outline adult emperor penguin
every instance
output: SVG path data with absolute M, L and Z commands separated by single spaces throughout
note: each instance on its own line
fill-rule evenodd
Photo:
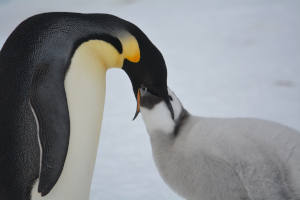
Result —
M 300 200 L 300 132 L 274 122 L 257 119 L 243 118 L 224 119 L 218 118 L 208 118 L 193 116 L 186 111 L 174 93 L 169 89 L 171 104 L 174 110 L 174 119 L 170 113 L 168 107 L 162 98 L 155 95 L 144 87 L 141 91 L 141 113 L 151 140 L 154 159 L 161 176 L 170 187 L 180 195 L 189 200 Z
M 127 73 L 132 83 L 135 95 L 139 97 L 138 88 L 142 85 L 150 88 L 163 98 L 167 100 L 167 73 L 164 59 L 159 51 L 139 28 L 129 22 L 114 16 L 106 14 L 51 13 L 45 13 L 31 17 L 20 24 L 9 37 L 0 52 L 0 200 L 7 200 L 85 200 L 89 199 L 90 186 L 95 162 L 105 96 L 105 76 L 106 70 L 112 67 L 121 68 Z

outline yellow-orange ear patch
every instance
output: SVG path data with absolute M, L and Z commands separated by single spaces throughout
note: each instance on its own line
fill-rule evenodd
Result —
M 120 37 L 120 39 L 122 44 L 123 50 L 123 54 L 124 58 L 125 58 L 131 62 L 132 62 L 136 63 L 140 61 L 140 50 L 139 45 L 135 37 L 131 35 L 127 34 Z

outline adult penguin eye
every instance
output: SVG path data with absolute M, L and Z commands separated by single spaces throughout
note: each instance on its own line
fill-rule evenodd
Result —
M 170 101 L 174 101 L 173 100 L 172 96 L 169 95 L 169 96 Z

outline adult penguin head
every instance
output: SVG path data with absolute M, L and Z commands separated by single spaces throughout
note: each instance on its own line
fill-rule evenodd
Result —
M 151 42 L 143 32 L 139 30 L 139 32 L 131 33 L 136 37 L 139 47 L 139 52 L 136 52 L 131 58 L 133 59 L 125 59 L 122 69 L 126 72 L 129 77 L 131 81 L 134 93 L 137 100 L 137 107 L 134 119 L 138 116 L 140 109 L 140 88 L 147 88 L 149 92 L 164 99 L 169 109 L 173 118 L 174 112 L 170 102 L 170 98 L 168 94 L 167 87 L 167 70 L 165 62 L 163 57 L 161 53 Z

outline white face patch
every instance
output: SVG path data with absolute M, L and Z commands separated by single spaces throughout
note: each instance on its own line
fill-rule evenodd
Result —
M 157 104 L 151 109 L 141 106 L 141 113 L 146 126 L 147 130 L 149 134 L 157 132 L 160 132 L 164 133 L 169 134 L 173 133 L 174 130 L 176 125 L 176 121 L 179 117 L 182 110 L 182 106 L 179 100 L 173 92 L 169 89 L 168 88 L 168 92 L 170 96 L 171 96 L 173 100 L 171 102 L 174 112 L 174 114 L 175 120 L 173 120 L 170 112 L 165 102 L 163 101 L 162 101 Z
M 144 107 L 141 107 L 141 111 L 143 119 L 145 123 L 148 133 L 150 134 L 157 131 L 162 132 L 167 134 L 173 132 L 175 125 L 175 123 L 172 118 L 169 110 L 164 102 L 160 102 L 151 109 L 148 109 Z

